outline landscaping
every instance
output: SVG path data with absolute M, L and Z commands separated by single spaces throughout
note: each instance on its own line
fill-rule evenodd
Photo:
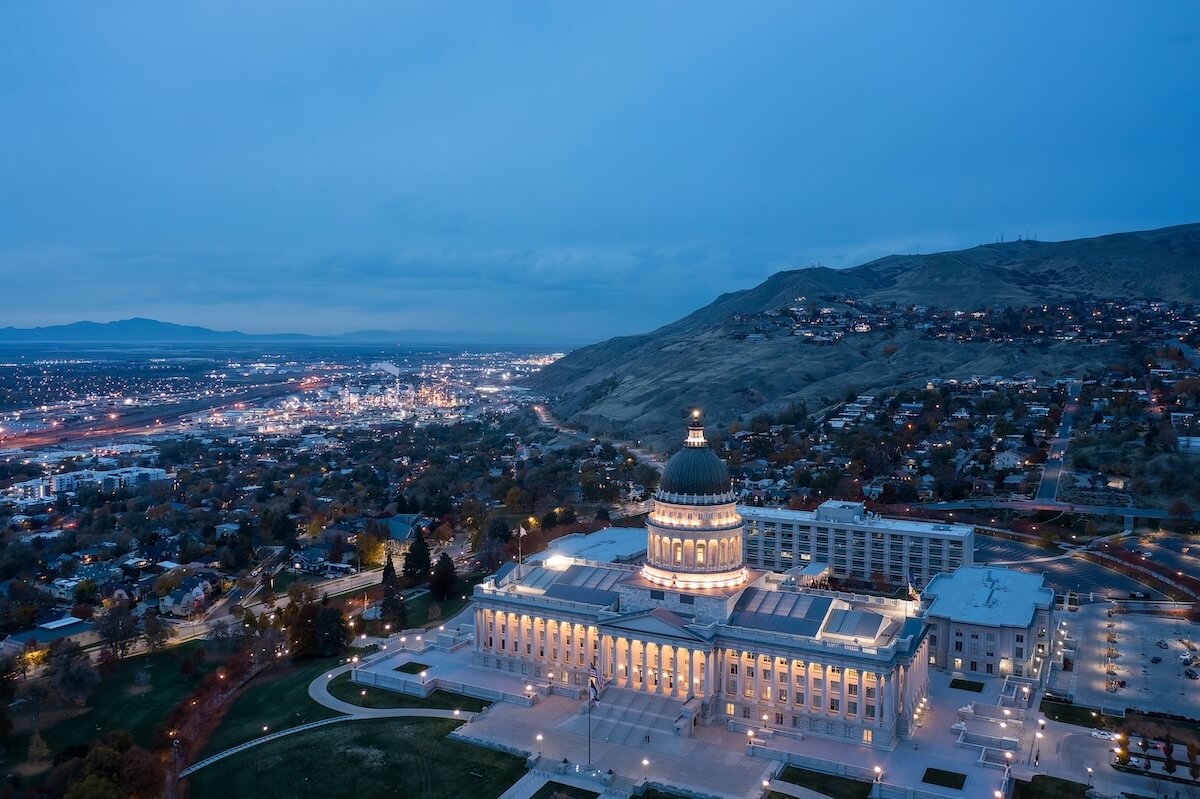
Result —
M 1031 782 L 1019 781 L 1014 782 L 1013 799 L 1085 799 L 1088 789 L 1086 785 L 1054 777 L 1043 775 L 1035 775 Z
M 292 799 L 299 796 L 395 796 L 428 799 L 457 799 L 464 796 L 492 799 L 499 796 L 525 774 L 524 758 L 445 739 L 458 721 L 424 719 L 380 719 L 354 722 L 309 730 L 241 752 L 206 767 L 187 779 L 191 796 L 230 799 Z
M 872 787 L 871 783 L 809 770 L 788 765 L 777 779 L 821 793 L 834 799 L 868 799 Z
M 194 661 L 195 652 L 201 648 L 201 642 L 189 642 L 168 650 L 117 661 L 81 710 L 68 709 L 65 714 L 50 708 L 43 710 L 41 721 L 41 734 L 53 756 L 70 746 L 87 744 L 112 730 L 123 729 L 130 733 L 137 745 L 147 748 L 153 744 L 159 726 L 170 710 L 192 691 L 199 676 L 214 670 L 224 656 L 208 653 L 202 661 Z M 31 731 L 29 720 L 21 710 L 12 713 L 16 729 L 7 739 L 0 765 L 9 770 L 25 760 Z M 195 673 L 190 677 L 182 675 L 181 665 L 185 660 L 194 663 Z
M 984 690 L 985 685 L 981 682 L 965 680 L 956 678 L 951 680 L 950 684 L 950 688 L 980 693 Z
M 599 793 L 555 782 L 548 782 L 532 795 L 531 799 L 598 799 Z
M 1047 699 L 1043 699 L 1040 704 L 1039 710 L 1047 719 L 1089 728 L 1103 729 L 1111 725 L 1105 723 L 1105 716 L 1095 711 L 1065 703 Z
M 934 768 L 927 768 L 922 778 L 922 782 L 949 788 L 956 790 L 961 790 L 967 778 L 965 774 Z
M 426 698 L 404 695 L 381 688 L 366 687 L 351 682 L 349 673 L 344 673 L 331 680 L 328 686 L 329 693 L 339 700 L 367 708 L 381 709 L 402 708 L 416 708 L 457 709 L 470 713 L 478 712 L 487 707 L 489 703 L 479 699 L 437 690 Z
M 284 665 L 255 677 L 233 701 L 200 753 L 196 753 L 197 760 L 268 733 L 341 714 L 317 704 L 308 695 L 308 687 L 313 679 L 344 663 L 344 658 L 338 657 Z
M 397 671 L 408 674 L 419 674 L 428 670 L 429 666 L 425 664 L 414 661 L 411 661 L 395 668 L 394 670 Z

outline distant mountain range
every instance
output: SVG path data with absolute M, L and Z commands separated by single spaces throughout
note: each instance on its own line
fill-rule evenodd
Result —
M 133 318 L 105 323 L 84 321 L 68 324 L 30 328 L 0 327 L 0 345 L 29 344 L 102 344 L 107 345 L 260 343 L 367 343 L 421 345 L 481 345 L 487 343 L 487 336 L 477 333 L 460 333 L 410 329 L 388 331 L 382 330 L 365 330 L 330 336 L 317 336 L 297 333 L 251 334 L 235 331 L 219 331 L 197 326 L 182 325 L 145 318 Z
M 802 399 L 814 410 L 824 401 L 842 400 L 847 391 L 923 383 L 928 377 L 979 374 L 1061 374 L 1102 367 L 1113 354 L 1110 348 L 1048 342 L 1045 347 L 1024 348 L 996 343 L 959 344 L 923 338 L 914 331 L 848 336 L 833 346 L 809 346 L 794 336 L 751 342 L 727 335 L 730 320 L 787 308 L 801 298 L 853 298 L 859 302 L 913 304 L 960 310 L 1029 305 L 1082 298 L 1136 298 L 1200 302 L 1200 223 L 1143 232 L 1123 233 L 1063 242 L 1016 241 L 928 255 L 892 255 L 849 269 L 811 268 L 778 272 L 754 288 L 726 294 L 685 317 L 646 334 L 615 338 L 574 351 L 532 377 L 531 387 L 559 398 L 552 405 L 563 419 L 590 430 L 677 444 L 689 406 L 703 405 L 712 421 L 726 421 Z

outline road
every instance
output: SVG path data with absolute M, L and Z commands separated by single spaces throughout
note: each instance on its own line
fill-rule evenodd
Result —
M 96 439 L 106 440 L 121 436 L 138 435 L 166 429 L 169 425 L 182 419 L 205 411 L 222 409 L 239 403 L 255 402 L 322 387 L 323 383 L 311 381 L 302 384 L 297 382 L 275 383 L 256 386 L 236 394 L 123 412 L 116 420 L 110 421 L 106 419 L 83 423 L 74 428 L 68 427 L 4 438 L 0 437 L 5 447 L 30 448 Z
M 1168 510 L 1156 508 L 1124 507 L 1071 504 L 1054 501 L 1026 500 L 964 500 L 913 505 L 913 507 L 936 511 L 1005 509 L 1023 511 L 1045 511 L 1066 512 L 1089 515 L 1131 517 L 1161 519 L 1176 519 Z M 1193 513 L 1190 518 L 1194 520 L 1200 520 L 1200 513 Z
M 1055 437 L 1051 442 L 1042 476 L 1035 498 L 1040 501 L 1056 501 L 1072 427 L 1075 416 L 1079 408 L 1078 398 L 1081 388 L 1080 381 L 1073 381 L 1068 388 L 1068 398 L 1064 405 L 1059 427 Z
M 538 417 L 539 423 L 554 430 L 560 434 L 575 438 L 583 443 L 591 443 L 595 437 L 589 434 L 565 426 L 554 417 L 544 405 L 534 405 L 533 409 Z M 640 462 L 650 466 L 661 473 L 666 463 L 658 456 L 647 450 L 627 442 L 612 440 L 613 445 L 619 447 L 624 446 L 634 458 Z

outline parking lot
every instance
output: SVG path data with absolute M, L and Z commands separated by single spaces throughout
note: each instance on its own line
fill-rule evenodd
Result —
M 1134 613 L 1107 615 L 1108 603 L 1094 603 L 1067 617 L 1070 633 L 1078 643 L 1075 671 L 1074 702 L 1088 706 L 1131 707 L 1139 710 L 1200 717 L 1200 680 L 1188 679 L 1179 655 L 1190 652 L 1184 642 L 1200 640 L 1200 624 L 1187 622 L 1181 618 Z M 1198 663 L 1193 668 L 1200 672 L 1200 653 L 1196 653 Z

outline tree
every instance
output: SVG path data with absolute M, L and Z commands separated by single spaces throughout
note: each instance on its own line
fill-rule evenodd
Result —
M 409 548 L 405 555 L 403 569 L 405 576 L 426 580 L 430 574 L 431 560 L 428 545 L 419 529 L 414 529 Z
M 444 551 L 440 556 L 433 570 L 429 585 L 430 591 L 434 598 L 441 600 L 446 600 L 453 594 L 456 586 L 457 578 L 455 567 L 453 561 Z
M 83 579 L 77 584 L 74 591 L 74 599 L 76 603 L 96 604 L 98 596 L 97 587 L 95 581 L 88 579 Z
M 343 539 L 341 535 L 337 535 L 334 540 L 331 546 L 328 561 L 332 563 L 341 563 L 344 556 L 345 547 Z
M 344 615 L 339 608 L 330 605 L 324 605 L 319 608 L 316 617 L 316 642 L 317 652 L 322 656 L 330 656 L 342 650 L 349 642 L 351 636 Z
M 32 763 L 40 763 L 49 759 L 50 755 L 49 748 L 40 734 L 40 730 L 35 730 L 30 740 L 27 756 L 27 759 Z
M 173 635 L 173 628 L 165 623 L 156 613 L 150 613 L 145 616 L 143 623 L 143 633 L 148 649 L 153 652 L 161 650 Z
M 497 517 L 492 519 L 487 530 L 487 538 L 503 542 L 507 542 L 512 536 L 513 532 L 509 525 L 501 518 Z
M 118 604 L 111 608 L 101 616 L 96 624 L 96 629 L 105 645 L 117 656 L 123 657 L 127 654 L 139 635 L 136 620 L 128 608 L 123 604 Z
M 380 608 L 380 620 L 398 631 L 408 626 L 408 616 L 407 607 L 397 585 L 396 573 L 391 557 L 388 556 L 383 573 L 382 582 L 383 596 Z
M 598 521 L 602 521 L 606 522 L 610 521 L 610 514 L 608 508 L 604 506 L 600 506 L 596 511 L 595 518 Z
M 100 682 L 100 677 L 88 656 L 77 642 L 64 639 L 51 644 L 45 676 L 54 693 L 62 702 L 82 705 Z
M 541 526 L 545 531 L 558 526 L 559 522 L 559 517 L 556 511 L 550 510 L 541 518 Z

